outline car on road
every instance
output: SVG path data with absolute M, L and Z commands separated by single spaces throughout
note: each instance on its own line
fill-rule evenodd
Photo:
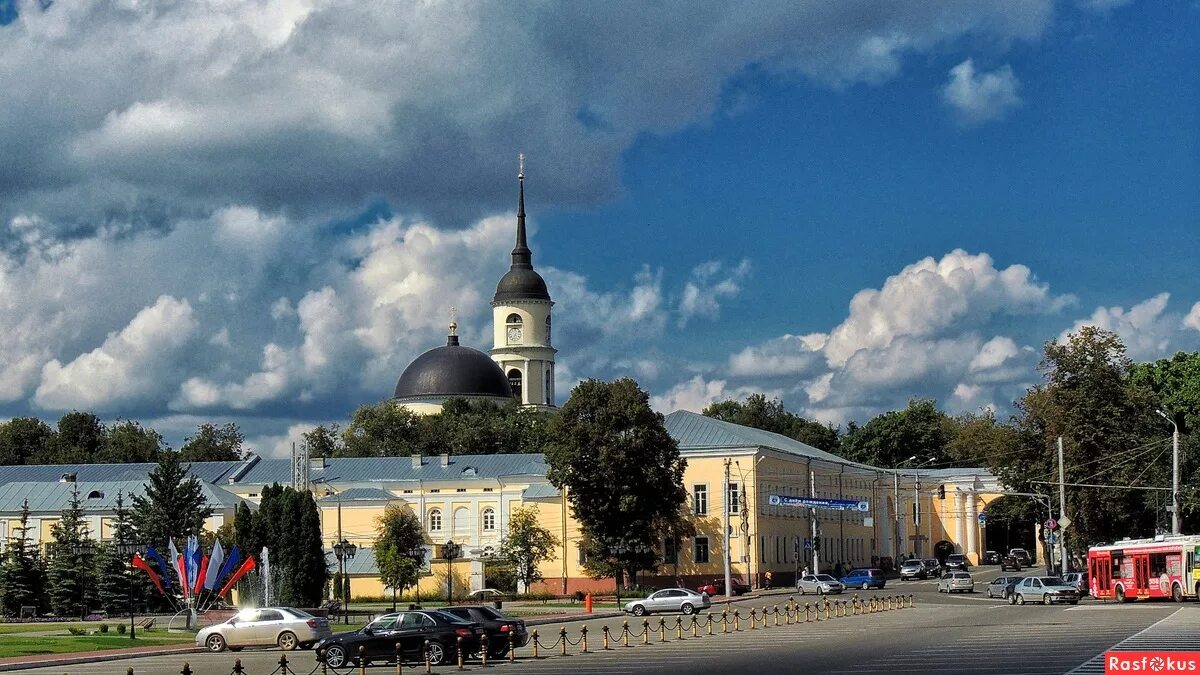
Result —
M 966 556 L 962 554 L 950 554 L 947 558 L 944 566 L 947 571 L 969 571 L 969 562 Z
M 1078 604 L 1079 594 L 1075 587 L 1064 582 L 1061 578 L 1045 576 L 1031 576 L 1023 579 L 1015 585 L 1009 598 L 1010 604 L 1022 605 L 1032 602 L 1040 602 L 1046 605 L 1065 602 L 1072 604 Z
M 721 595 L 726 595 L 725 588 L 724 579 L 718 578 L 700 586 L 695 590 L 699 593 L 704 593 L 710 596 Z M 744 583 L 734 576 L 731 580 L 732 596 L 739 596 L 751 591 L 750 586 Z
M 1000 566 L 1001 571 L 1021 571 L 1023 567 L 1021 560 L 1014 556 L 1010 555 L 1006 555 L 1001 559 Z
M 938 592 L 945 592 L 948 594 L 956 592 L 963 592 L 974 593 L 974 581 L 969 573 L 961 571 L 952 571 L 943 575 L 939 581 L 937 588 Z
M 998 565 L 1001 561 L 1001 557 L 998 552 L 989 550 L 984 553 L 981 564 L 988 565 Z
M 698 592 L 683 588 L 670 588 L 656 591 L 645 598 L 631 601 L 623 607 L 623 611 L 640 617 L 653 612 L 680 612 L 686 615 L 690 615 L 700 610 L 711 608 L 711 600 L 708 594 L 703 592 Z
M 524 647 L 530 641 L 524 620 L 508 616 L 501 611 L 486 605 L 463 605 L 439 608 L 439 611 L 455 616 L 465 621 L 479 623 L 483 628 L 487 637 L 489 654 L 494 657 L 502 656 L 508 652 L 510 645 L 514 648 Z
M 317 617 L 298 609 L 287 607 L 267 607 L 242 610 L 226 621 L 201 629 L 196 636 L 196 645 L 213 652 L 220 652 L 227 648 L 237 651 L 249 646 L 276 646 L 284 650 L 292 650 L 298 647 L 306 649 L 323 639 L 330 637 L 332 633 L 328 620 L 323 617 Z
M 932 578 L 940 578 L 945 571 L 946 571 L 940 560 L 936 558 L 923 559 L 928 573 Z
M 874 568 L 853 569 L 839 580 L 846 588 L 860 588 L 864 590 L 872 588 L 881 589 L 885 587 L 886 583 L 883 570 Z
M 845 588 L 843 584 L 829 574 L 810 574 L 804 575 L 797 581 L 797 592 L 801 595 L 811 592 L 823 595 L 828 594 L 841 594 Z
M 326 664 L 333 668 L 341 668 L 351 664 L 359 665 L 361 646 L 363 663 L 396 661 L 395 644 L 400 643 L 403 659 L 420 662 L 425 660 L 425 645 L 428 640 L 428 657 L 430 665 L 439 665 L 456 659 L 456 653 L 459 637 L 465 654 L 473 654 L 479 651 L 484 630 L 480 623 L 465 621 L 453 615 L 433 610 L 422 610 L 385 614 L 358 630 L 334 635 L 316 644 L 316 648 L 323 651 Z
M 1022 548 L 1013 548 L 1009 550 L 1009 555 L 1017 559 L 1022 567 L 1029 567 L 1033 564 L 1032 557 L 1026 549 Z
M 924 579 L 927 578 L 928 574 L 924 561 L 917 559 L 908 559 L 900 567 L 900 580 Z
M 1014 585 L 1020 581 L 1024 577 L 1008 576 L 1000 576 L 988 583 L 985 593 L 988 598 L 996 598 L 1007 599 L 1009 593 Z
M 1067 583 L 1074 586 L 1077 590 L 1080 596 L 1084 596 L 1088 595 L 1090 591 L 1088 585 L 1086 574 L 1079 572 L 1071 572 L 1066 574 L 1062 575 L 1062 580 Z

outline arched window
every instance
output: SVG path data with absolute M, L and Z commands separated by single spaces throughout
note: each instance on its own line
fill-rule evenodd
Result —
M 470 514 L 468 509 L 464 507 L 459 507 L 454 510 L 453 514 L 454 518 L 452 527 L 454 536 L 465 539 L 470 535 L 471 531 Z
M 523 401 L 522 394 L 522 372 L 515 368 L 510 370 L 507 374 L 510 386 L 514 397 L 519 401 Z
M 545 329 L 546 337 L 545 342 L 547 345 L 551 344 L 551 318 L 548 314 L 545 321 Z
M 442 514 L 440 509 L 431 509 L 428 514 L 428 523 L 430 532 L 440 532 L 442 529 Z
M 545 394 L 545 401 L 546 405 L 553 405 L 553 389 L 552 385 L 553 379 L 552 370 L 553 366 L 548 364 L 545 374 L 545 386 L 544 390 Z
M 523 329 L 522 325 L 523 321 L 519 314 L 513 313 L 506 318 L 506 332 L 508 344 L 521 344 L 523 341 Z
M 483 531 L 488 532 L 494 531 L 496 529 L 495 522 L 495 511 L 490 507 L 483 509 L 482 516 L 482 527 Z

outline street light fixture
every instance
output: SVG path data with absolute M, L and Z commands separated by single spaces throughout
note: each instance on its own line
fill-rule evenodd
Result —
M 130 560 L 130 565 L 128 603 L 128 609 L 130 620 L 130 640 L 136 639 L 135 634 L 134 589 L 134 578 L 136 574 L 133 568 L 132 561 L 133 557 L 139 553 L 139 548 L 136 543 L 123 540 L 117 544 L 116 549 L 122 560 Z
M 354 558 L 357 552 L 357 546 L 343 538 L 332 547 L 339 564 L 340 579 L 339 584 L 342 588 L 338 589 L 342 598 L 343 622 L 348 624 L 348 607 L 350 599 L 350 585 L 346 575 L 346 562 Z
M 78 558 L 91 556 L 95 549 L 95 544 L 91 539 L 86 538 L 73 542 L 71 548 L 74 557 L 74 561 L 77 571 L 88 568 Z M 86 576 L 80 578 L 80 593 L 81 619 L 86 620 L 87 612 L 85 580 L 86 582 Z
M 1171 502 L 1172 520 L 1172 535 L 1181 535 L 1181 519 L 1179 486 L 1180 474 L 1179 429 L 1173 418 L 1160 409 L 1156 409 L 1156 413 L 1172 424 L 1173 428 L 1172 485 L 1172 498 Z
M 407 552 L 407 556 L 413 560 L 416 564 L 417 570 L 417 583 L 415 584 L 416 600 L 416 604 L 419 608 L 421 602 L 420 597 L 420 578 L 421 570 L 425 563 L 426 550 L 423 545 L 417 544 L 411 550 Z
M 461 546 L 452 540 L 447 540 L 442 548 L 443 557 L 447 562 L 447 570 L 448 592 L 447 600 L 448 604 L 453 604 L 453 560 L 457 558 L 461 555 Z

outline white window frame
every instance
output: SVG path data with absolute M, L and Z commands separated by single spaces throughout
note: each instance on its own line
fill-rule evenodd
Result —
M 694 483 L 692 486 L 692 508 L 694 515 L 701 516 L 708 516 L 708 487 L 707 483 Z M 701 505 L 698 497 L 698 493 L 697 488 L 702 488 L 703 500 L 703 508 L 697 508 Z
M 482 529 L 485 532 L 491 532 L 496 530 L 496 517 L 495 510 L 491 507 L 487 507 L 483 509 L 481 517 Z
M 439 508 L 433 508 L 428 512 L 427 517 L 428 527 L 430 532 L 441 532 L 443 524 L 442 513 Z

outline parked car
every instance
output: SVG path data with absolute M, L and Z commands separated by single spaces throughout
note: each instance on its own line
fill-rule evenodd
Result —
M 941 562 L 936 558 L 924 559 L 927 573 L 930 577 L 936 578 L 940 578 L 946 570 L 944 568 Z
M 1009 592 L 1014 584 L 1019 582 L 1024 577 L 1004 576 L 1000 576 L 988 583 L 985 593 L 988 598 L 996 598 L 1007 599 Z
M 1086 574 L 1081 572 L 1073 572 L 1062 575 L 1062 580 L 1066 583 L 1074 586 L 1077 590 L 1080 596 L 1088 596 L 1090 591 Z
M 434 610 L 421 610 L 383 615 L 357 631 L 337 634 L 318 643 L 316 649 L 323 650 L 326 662 L 330 667 L 339 668 L 359 662 L 359 648 L 364 647 L 363 658 L 366 662 L 386 662 L 395 660 L 395 644 L 399 641 L 404 660 L 425 661 L 425 642 L 429 641 L 429 663 L 436 665 L 455 660 L 458 641 L 461 637 L 464 654 L 472 654 L 479 651 L 484 630 L 480 623 L 465 621 L 453 615 Z
M 1023 566 L 1020 559 L 1011 555 L 1006 555 L 1001 560 L 1000 565 L 1001 571 L 1021 571 Z
M 981 564 L 988 565 L 998 565 L 1001 561 L 1001 557 L 998 552 L 989 550 L 984 553 Z
M 900 580 L 924 579 L 929 575 L 923 560 L 917 559 L 908 559 L 900 567 Z
M 710 596 L 719 595 L 726 595 L 725 588 L 724 579 L 718 578 L 700 586 L 695 590 L 699 593 L 705 593 Z M 731 582 L 734 597 L 750 592 L 750 586 L 740 581 L 737 577 L 732 577 Z
M 864 590 L 871 588 L 881 589 L 885 587 L 886 583 L 883 570 L 872 568 L 854 569 L 838 581 L 847 588 L 860 588 Z
M 1015 586 L 1009 598 L 1010 604 L 1023 605 L 1029 602 L 1040 602 L 1047 605 L 1057 602 L 1067 602 L 1071 604 L 1078 604 L 1079 594 L 1075 587 L 1066 583 L 1060 578 L 1047 576 L 1041 577 L 1031 576 L 1023 579 Z
M 845 588 L 843 584 L 829 574 L 809 574 L 801 577 L 797 583 L 797 592 L 801 595 L 810 592 L 820 594 L 841 594 Z
M 969 573 L 961 571 L 949 572 L 942 576 L 938 583 L 937 590 L 948 594 L 961 591 L 970 593 L 974 593 L 974 581 Z
M 1013 548 L 1009 550 L 1009 555 L 1017 559 L 1020 563 L 1022 567 L 1030 567 L 1033 563 L 1032 557 L 1026 549 L 1020 548 Z
M 236 652 L 247 646 L 276 646 L 284 650 L 292 650 L 298 647 L 307 649 L 319 641 L 333 635 L 328 620 L 323 617 L 317 617 L 298 609 L 287 607 L 269 607 L 242 610 L 226 621 L 201 629 L 196 636 L 196 645 L 214 652 L 221 652 L 227 647 Z
M 966 556 L 962 554 L 952 554 L 947 557 L 944 567 L 948 571 L 969 571 L 969 562 Z
M 524 620 L 508 616 L 493 607 L 484 605 L 465 605 L 463 606 L 444 607 L 437 610 L 457 617 L 465 621 L 479 623 L 483 628 L 488 638 L 489 654 L 493 656 L 502 656 L 508 652 L 510 645 L 515 648 L 523 647 L 528 643 L 529 637 Z
M 631 601 L 624 606 L 623 611 L 631 613 L 635 616 L 642 616 L 654 612 L 681 612 L 686 615 L 690 615 L 699 610 L 706 609 L 712 605 L 709 595 L 704 592 L 698 592 L 682 588 L 670 588 L 656 591 L 645 598 Z

